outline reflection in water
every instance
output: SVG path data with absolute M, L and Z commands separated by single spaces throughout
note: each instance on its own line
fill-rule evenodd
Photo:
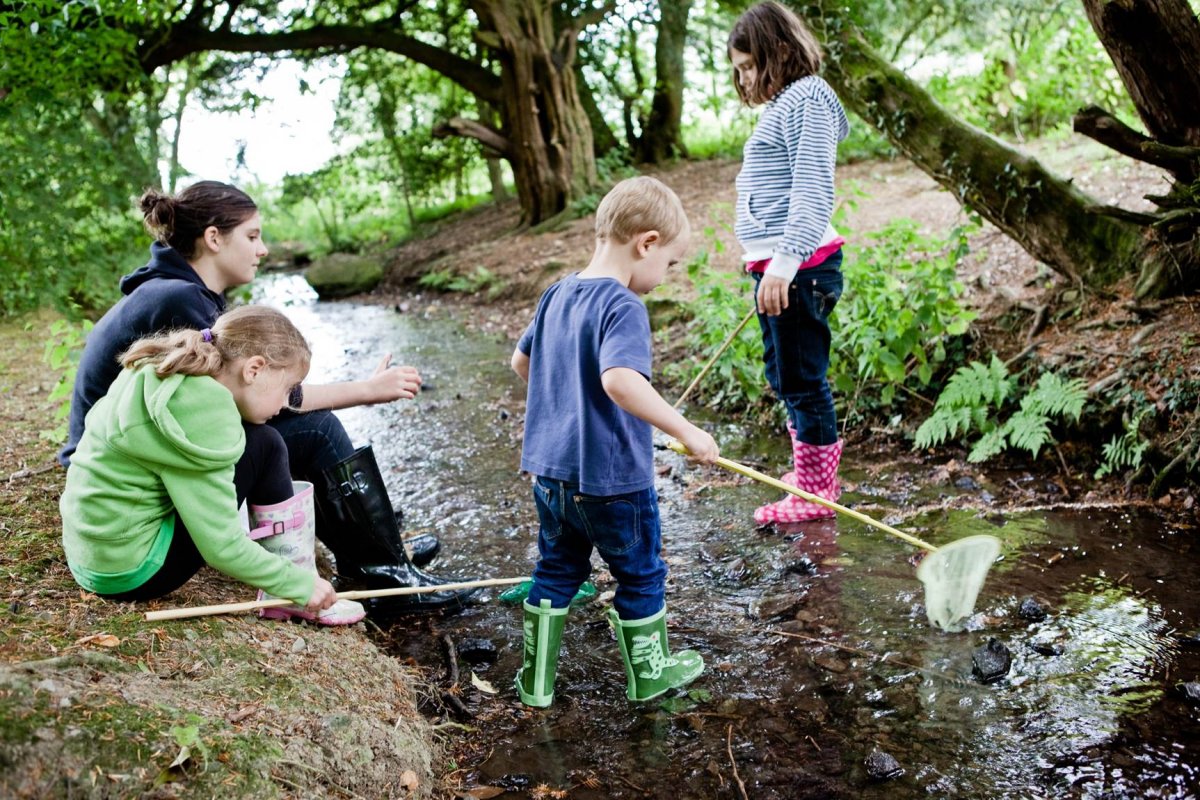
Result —
M 489 600 L 454 617 L 408 620 L 382 640 L 393 652 L 427 666 L 436 681 L 445 674 L 440 637 L 490 639 L 499 651 L 494 663 L 469 666 L 500 691 L 495 696 L 473 690 L 464 664 L 463 697 L 478 731 L 455 744 L 474 754 L 464 774 L 467 784 L 507 787 L 507 797 L 525 797 L 539 784 L 570 791 L 571 798 L 662 797 L 741 797 L 733 767 L 752 798 L 883 797 L 1191 797 L 1197 793 L 1197 713 L 1176 686 L 1200 678 L 1200 653 L 1178 646 L 1176 632 L 1196 630 L 1198 565 L 1186 554 L 1194 532 L 1174 529 L 1155 518 L 1119 512 L 1062 511 L 1007 515 L 961 511 L 936 512 L 903 524 L 935 545 L 978 532 L 999 536 L 1006 549 L 988 577 L 967 632 L 950 635 L 927 626 L 910 547 L 852 520 L 828 520 L 780 534 L 755 531 L 750 512 L 772 492 L 661 453 L 659 483 L 669 581 L 669 623 L 674 647 L 699 649 L 710 668 L 688 693 L 640 708 L 625 702 L 621 661 L 599 602 L 570 612 L 565 633 L 555 705 L 544 712 L 520 707 L 511 683 L 520 658 L 520 611 Z M 260 298 L 284 307 L 315 345 L 312 381 L 366 377 L 386 352 L 421 369 L 428 389 L 412 402 L 339 412 L 356 441 L 373 443 L 391 492 L 405 507 L 408 530 L 436 529 L 447 545 L 434 570 L 504 577 L 527 574 L 535 554 L 535 517 L 526 480 L 518 473 L 523 387 L 507 367 L 512 343 L 468 333 L 443 313 L 400 314 L 388 306 L 314 302 L 295 275 L 263 281 Z M 783 443 L 714 420 L 709 427 L 736 460 L 783 462 Z M 984 686 L 971 677 L 971 653 L 993 636 L 1012 652 L 1012 669 L 1000 682 Z M 870 779 L 863 761 L 876 748 L 897 758 L 904 775 L 883 784 Z M 1016 612 L 1023 597 L 1038 597 L 1050 613 L 1042 622 L 1026 622 Z M 848 453 L 849 477 L 862 478 Z M 883 500 L 846 494 L 845 502 Z M 919 486 L 926 475 L 898 476 Z M 601 592 L 613 585 L 597 572 Z M 807 638 L 772 636 L 771 629 Z

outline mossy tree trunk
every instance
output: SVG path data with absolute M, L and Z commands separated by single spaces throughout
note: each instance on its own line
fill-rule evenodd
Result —
M 1070 280 L 1099 291 L 1128 275 L 1140 275 L 1137 291 L 1141 297 L 1174 293 L 1194 285 L 1196 252 L 1171 246 L 1151 224 L 1153 217 L 1102 205 L 1032 159 L 985 132 L 958 119 L 937 103 L 925 90 L 881 57 L 843 16 L 835 2 L 797 7 L 820 34 L 828 52 L 825 76 L 849 107 L 883 133 L 898 149 L 967 207 L 977 212 L 1033 255 Z M 1192 268 L 1168 269 L 1183 258 Z
M 141 32 L 138 59 L 147 72 L 203 51 L 316 54 L 347 51 L 364 46 L 404 55 L 451 80 L 500 112 L 499 127 L 487 121 L 457 118 L 446 121 L 435 133 L 471 137 L 510 163 L 525 223 L 537 224 L 565 210 L 572 200 L 589 192 L 597 180 L 590 125 L 577 89 L 574 65 L 579 31 L 611 11 L 611 5 L 579 7 L 573 13 L 549 0 L 470 0 L 469 5 L 481 22 L 475 36 L 491 51 L 500 70 L 454 54 L 450 48 L 434 46 L 405 29 L 401 12 L 383 14 L 376 21 L 345 24 L 309 24 L 307 19 L 279 32 L 262 32 L 251 25 L 240 31 L 221 2 L 194 2 L 183 18 L 165 21 L 161 28 Z M 367 16 L 369 3 L 356 5 L 351 11 L 358 19 Z

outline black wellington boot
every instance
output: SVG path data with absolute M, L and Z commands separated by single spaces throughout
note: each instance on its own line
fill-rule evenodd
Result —
M 446 579 L 429 575 L 412 564 L 405 551 L 397 521 L 372 449 L 368 444 L 356 450 L 351 456 L 323 471 L 314 482 L 319 536 L 334 554 L 340 588 L 384 589 L 419 586 L 434 586 L 468 579 Z M 417 612 L 458 611 L 480 590 L 460 589 L 364 600 L 363 604 L 371 616 L 386 617 Z

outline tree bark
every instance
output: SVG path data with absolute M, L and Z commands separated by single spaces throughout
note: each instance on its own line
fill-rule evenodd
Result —
M 1141 275 L 1135 291 L 1140 298 L 1181 291 L 1194 281 L 1197 272 L 1186 265 L 1196 254 L 1169 247 L 1156 232 L 1125 217 L 1110 214 L 1070 182 L 1053 175 L 1038 162 L 983 131 L 964 123 L 949 113 L 912 80 L 881 58 L 840 14 L 834 2 L 800 9 L 824 40 L 828 53 L 825 76 L 846 104 L 885 135 L 891 143 L 968 208 L 976 211 L 1034 256 L 1070 280 L 1099 291 L 1128 275 Z
M 658 32 L 655 54 L 655 83 L 649 116 L 643 127 L 640 141 L 642 162 L 660 164 L 675 158 L 688 156 L 682 137 L 681 125 L 685 76 L 684 61 L 688 17 L 693 0 L 660 0 Z

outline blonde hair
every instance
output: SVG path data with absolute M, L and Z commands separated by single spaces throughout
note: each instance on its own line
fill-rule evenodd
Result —
M 653 230 L 658 231 L 664 244 L 672 242 L 688 228 L 688 220 L 682 204 L 676 193 L 659 180 L 648 176 L 641 176 L 621 181 L 609 191 L 598 206 L 595 216 L 596 239 L 625 243 L 642 233 Z
M 751 7 L 738 18 L 729 35 L 727 49 L 747 53 L 757 70 L 756 80 L 751 87 L 743 87 L 735 72 L 734 77 L 735 88 L 743 103 L 750 106 L 766 103 L 794 81 L 818 73 L 822 62 L 821 48 L 816 38 L 799 17 L 792 11 L 774 0 L 766 0 Z
M 264 357 L 269 367 L 285 369 L 298 368 L 306 374 L 311 360 L 311 350 L 303 335 L 284 314 L 270 307 L 258 305 L 246 305 L 234 309 L 220 316 L 210 330 L 181 329 L 141 339 L 133 343 L 119 358 L 124 367 L 133 368 L 154 363 L 156 376 L 163 378 L 174 374 L 214 376 L 226 366 L 239 360 L 256 356 Z

